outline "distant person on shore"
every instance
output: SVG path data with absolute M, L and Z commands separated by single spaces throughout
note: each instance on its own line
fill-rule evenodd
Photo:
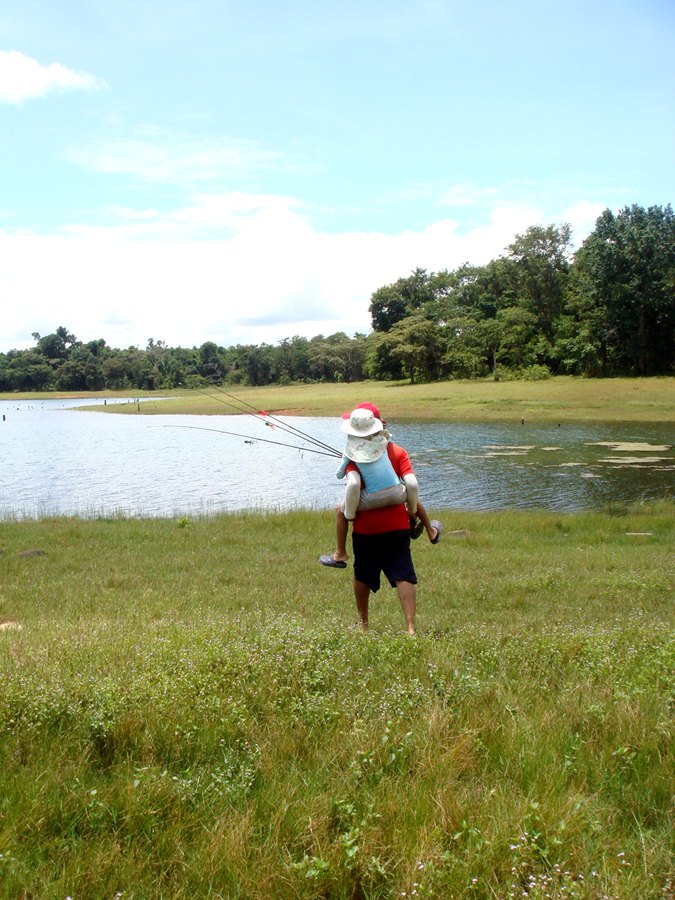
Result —
M 319 559 L 322 565 L 337 568 L 346 568 L 349 557 L 346 550 L 349 522 L 354 520 L 357 512 L 405 503 L 408 511 L 411 537 L 416 540 L 425 529 L 431 543 L 436 544 L 441 538 L 442 526 L 437 520 L 430 520 L 425 508 L 418 498 L 418 482 L 413 472 L 400 479 L 395 471 L 386 449 L 390 436 L 376 406 L 369 403 L 362 403 L 348 416 L 343 417 L 341 432 L 348 434 L 346 449 L 336 475 L 340 479 L 348 474 L 344 500 L 336 510 L 336 551 L 332 554 L 322 555 Z M 349 462 L 356 464 L 348 471 Z
M 397 591 L 409 634 L 415 635 L 416 597 L 417 578 L 411 554 L 411 521 L 416 521 L 419 509 L 417 481 L 407 452 L 389 439 L 379 416 L 375 416 L 371 405 L 363 404 L 352 412 L 341 430 L 348 435 L 346 454 L 348 461 L 345 467 L 348 479 L 360 486 L 362 478 L 361 468 L 384 458 L 388 461 L 397 479 L 407 490 L 404 498 L 399 490 L 398 499 L 388 505 L 366 508 L 359 501 L 353 519 L 352 544 L 354 556 L 354 576 L 353 587 L 361 630 L 367 631 L 369 626 L 369 593 L 379 591 L 382 573 Z M 439 542 L 442 530 L 441 522 L 433 520 L 428 523 L 427 533 L 434 544 Z M 334 555 L 319 558 L 323 565 L 345 568 Z M 346 497 L 344 515 L 348 527 L 350 508 Z M 412 505 L 415 517 L 406 506 L 406 501 Z M 384 485 L 381 490 L 388 490 L 396 485 Z M 357 462 L 353 457 L 365 458 L 366 462 Z M 338 514 L 338 533 L 341 526 Z

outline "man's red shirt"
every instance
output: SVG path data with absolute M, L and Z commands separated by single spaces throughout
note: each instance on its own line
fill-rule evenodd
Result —
M 396 505 L 368 510 L 358 511 L 353 523 L 353 532 L 361 534 L 377 534 L 391 531 L 408 530 L 410 526 L 407 510 L 405 504 Z M 404 449 L 390 442 L 387 446 L 387 452 L 396 474 L 401 478 L 406 475 L 414 473 L 408 454 Z M 356 463 L 350 462 L 346 468 L 346 472 L 359 471 Z

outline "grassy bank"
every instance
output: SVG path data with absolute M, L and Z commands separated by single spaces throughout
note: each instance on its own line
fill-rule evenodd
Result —
M 443 513 L 446 532 L 440 545 L 414 544 L 420 584 L 417 639 L 406 638 L 394 592 L 384 588 L 373 601 L 371 635 L 357 634 L 348 572 L 322 569 L 315 558 L 332 544 L 331 514 L 235 515 L 193 520 L 60 519 L 0 525 L 0 621 L 11 626 L 0 630 L 0 888 L 2 896 L 81 897 L 528 897 L 649 898 L 672 896 L 670 805 L 673 787 L 669 710 L 672 688 L 673 505 L 568 515 L 530 512 Z
M 542 381 L 452 381 L 421 385 L 378 382 L 331 385 L 320 384 L 257 388 L 233 387 L 226 390 L 255 408 L 278 413 L 331 416 L 337 415 L 366 399 L 377 404 L 389 420 L 470 421 L 538 421 L 675 422 L 675 378 L 607 379 L 586 379 L 567 377 L 557 377 Z M 213 388 L 210 397 L 201 392 L 175 391 L 165 402 L 154 399 L 139 406 L 109 406 L 106 411 L 121 414 L 222 414 L 235 411 L 223 403 L 229 399 Z M 2 395 L 4 399 L 51 397 L 60 395 Z

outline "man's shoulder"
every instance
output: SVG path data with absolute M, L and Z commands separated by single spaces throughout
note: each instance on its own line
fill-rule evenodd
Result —
M 387 451 L 390 456 L 394 456 L 407 455 L 407 451 L 402 447 L 391 441 L 387 445 Z
M 408 453 L 404 448 L 391 442 L 387 446 L 387 450 L 390 460 L 395 468 L 403 466 L 411 468 L 411 465 Z

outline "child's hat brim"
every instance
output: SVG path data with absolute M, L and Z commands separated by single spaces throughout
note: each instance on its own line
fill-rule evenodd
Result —
M 371 438 L 356 437 L 352 435 L 348 436 L 344 453 L 350 460 L 356 463 L 364 463 L 373 462 L 380 458 L 386 450 L 387 439 L 383 432 Z

